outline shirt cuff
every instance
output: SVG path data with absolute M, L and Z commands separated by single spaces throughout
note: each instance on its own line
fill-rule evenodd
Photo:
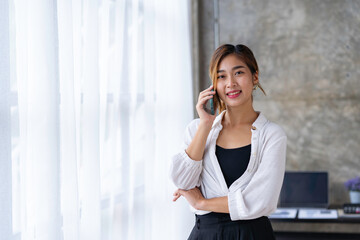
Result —
M 203 160 L 196 161 L 191 159 L 184 150 L 174 156 L 171 168 L 171 172 L 170 176 L 172 179 L 174 183 L 178 188 L 188 190 L 197 186 L 199 186 L 199 180 L 202 170 L 202 164 Z
M 245 213 L 243 207 L 241 207 L 242 203 L 244 202 L 242 194 L 240 190 L 232 192 L 230 192 L 228 194 L 228 200 L 229 212 L 231 220 L 235 221 L 236 220 L 240 220 L 242 216 L 243 219 L 245 215 Z

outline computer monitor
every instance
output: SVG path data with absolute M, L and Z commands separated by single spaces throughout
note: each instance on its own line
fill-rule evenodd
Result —
M 280 195 L 279 203 L 279 207 L 293 207 L 316 208 L 328 208 L 328 172 L 286 172 L 285 175 L 283 184 Z

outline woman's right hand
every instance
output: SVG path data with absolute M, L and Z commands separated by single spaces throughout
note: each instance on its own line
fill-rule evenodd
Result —
M 213 115 L 209 113 L 205 110 L 205 106 L 208 100 L 212 99 L 216 93 L 217 92 L 213 91 L 212 92 L 213 86 L 210 86 L 210 87 L 199 93 L 198 101 L 196 107 L 197 112 L 200 118 L 200 122 L 203 122 L 204 124 L 212 126 L 213 122 L 216 117 L 216 109 L 213 110 L 215 110 L 215 114 Z

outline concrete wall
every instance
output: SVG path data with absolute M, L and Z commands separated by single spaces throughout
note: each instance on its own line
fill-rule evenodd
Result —
M 258 62 L 260 70 L 260 82 L 269 96 L 263 96 L 260 90 L 254 95 L 254 105 L 256 110 L 264 112 L 269 119 L 281 125 L 285 130 L 288 137 L 287 160 L 286 170 L 328 171 L 330 175 L 330 204 L 341 204 L 350 200 L 343 184 L 349 177 L 360 176 L 360 1 L 326 0 L 274 0 L 270 1 L 254 0 L 219 0 L 219 43 L 245 44 L 252 49 Z M 208 67 L 211 55 L 214 49 L 214 8 L 213 1 L 201 0 L 198 2 L 199 54 L 199 69 L 194 70 L 198 71 L 200 90 L 209 86 Z

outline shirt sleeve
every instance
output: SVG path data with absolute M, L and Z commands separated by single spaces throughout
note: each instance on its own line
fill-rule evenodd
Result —
M 251 219 L 269 215 L 276 210 L 278 201 L 284 177 L 285 170 L 287 137 L 283 131 L 272 136 L 265 142 L 264 149 L 260 164 L 256 172 L 245 189 L 239 189 L 233 192 L 228 192 L 228 200 L 230 216 L 232 220 Z
M 170 177 L 174 183 L 178 188 L 188 190 L 200 185 L 200 175 L 202 171 L 202 164 L 203 160 L 197 161 L 190 158 L 185 151 L 191 142 L 196 132 L 198 125 L 199 119 L 195 119 L 186 127 L 184 139 L 184 143 L 181 151 L 172 157 L 172 160 L 170 170 Z

